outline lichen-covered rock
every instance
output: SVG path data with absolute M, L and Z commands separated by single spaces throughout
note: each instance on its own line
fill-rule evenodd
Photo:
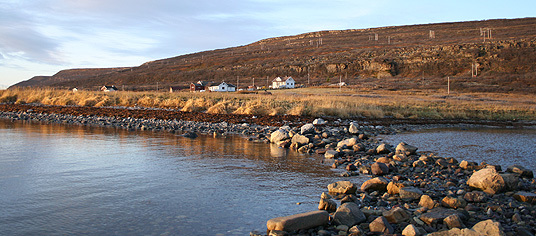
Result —
M 354 194 L 356 193 L 357 188 L 354 183 L 353 183 L 349 181 L 337 181 L 339 182 L 332 183 L 328 185 L 328 191 L 331 193 Z
M 389 173 L 389 167 L 384 163 L 378 162 L 376 162 L 371 165 L 371 171 L 373 175 L 375 175 L 380 176 L 385 175 Z
M 402 235 L 407 236 L 420 236 L 425 234 L 427 232 L 421 229 L 412 224 L 410 224 L 406 226 L 402 232 Z
M 318 118 L 313 121 L 313 125 L 323 125 L 327 123 L 326 121 L 321 118 Z
M 324 210 L 330 212 L 335 212 L 337 208 L 337 203 L 333 200 L 332 200 L 330 195 L 325 193 L 322 193 L 320 202 L 319 203 L 318 210 Z
M 438 206 L 438 203 L 431 198 L 430 196 L 426 195 L 422 195 L 421 197 L 418 205 L 422 207 L 426 207 L 428 209 L 432 209 Z
M 411 201 L 415 200 L 420 199 L 423 194 L 423 193 L 419 188 L 413 187 L 404 187 L 399 190 L 399 195 L 401 199 L 407 201 Z
M 459 215 L 455 214 L 454 214 L 447 217 L 443 220 L 446 225 L 447 225 L 449 229 L 456 228 L 465 228 L 465 226 L 462 220 Z
M 486 198 L 487 197 L 485 193 L 480 191 L 471 191 L 473 192 L 469 192 L 465 193 L 464 198 L 466 201 L 471 202 L 477 202 L 475 203 L 483 202 Z
M 473 230 L 483 235 L 492 236 L 502 236 L 506 235 L 500 223 L 492 220 L 491 219 L 489 220 L 481 221 L 476 224 L 472 227 Z
M 499 174 L 495 168 L 491 167 L 487 167 L 476 172 L 472 174 L 472 175 L 467 182 L 469 186 L 480 189 L 489 194 L 494 194 L 508 190 L 517 185 L 517 181 L 516 177 L 509 174 Z
M 386 178 L 382 177 L 375 177 L 377 178 L 370 179 L 364 182 L 361 186 L 361 191 L 368 192 L 377 191 L 382 192 L 386 192 L 387 190 L 387 186 L 389 182 Z
M 328 159 L 333 159 L 339 156 L 340 154 L 340 153 L 334 150 L 327 150 L 324 155 L 325 158 Z
M 314 133 L 315 129 L 313 124 L 309 123 L 304 125 L 300 128 L 300 132 L 302 135 L 307 134 Z
M 536 204 L 536 193 L 527 192 L 521 191 L 514 193 L 514 198 L 519 201 L 524 202 L 530 203 L 532 204 Z
M 441 205 L 445 207 L 452 208 L 456 209 L 463 208 L 467 205 L 467 203 L 464 199 L 460 197 L 455 197 L 447 196 L 443 198 L 441 202 Z
M 403 183 L 399 183 L 393 182 L 391 180 L 387 186 L 387 193 L 391 195 L 399 194 L 400 188 L 406 187 Z
M 306 136 L 298 134 L 295 134 L 292 138 L 291 140 L 292 144 L 298 144 L 298 146 L 300 146 L 308 144 L 310 140 Z
M 270 142 L 275 143 L 279 143 L 279 142 L 290 138 L 289 132 L 287 130 L 283 129 L 279 129 L 270 134 Z
M 506 171 L 511 173 L 515 173 L 520 175 L 520 177 L 529 178 L 534 178 L 534 175 L 532 171 L 523 167 L 524 166 L 516 165 L 511 165 L 513 166 L 509 166 Z
M 397 224 L 408 220 L 410 219 L 410 214 L 405 210 L 399 207 L 394 207 L 394 208 L 388 211 L 386 211 L 382 213 L 389 223 Z
M 399 154 L 403 154 L 407 155 L 407 156 L 416 154 L 416 152 L 418 149 L 419 148 L 410 145 L 403 142 L 400 142 L 395 149 L 395 153 Z
M 339 142 L 338 141 L 337 147 L 341 147 L 345 146 L 348 147 L 352 147 L 357 144 L 357 139 L 355 138 L 348 138 L 350 139 L 345 139 Z
M 447 217 L 454 214 L 457 214 L 457 211 L 452 209 L 448 209 L 440 207 L 437 207 L 423 214 L 418 218 L 427 224 L 430 225 L 435 224 L 441 222 Z
M 381 216 L 377 218 L 369 224 L 369 228 L 371 232 L 377 232 L 385 234 L 392 234 L 394 233 L 394 229 L 390 223 L 389 223 L 385 217 Z
M 346 202 L 339 207 L 335 213 L 333 217 L 335 222 L 342 225 L 347 225 L 345 226 L 351 227 L 362 222 L 366 221 L 366 218 L 363 212 L 360 210 L 358 205 L 354 203 L 350 202 Z
M 386 154 L 391 152 L 391 150 L 389 146 L 387 144 L 383 143 L 378 146 L 377 146 L 375 150 L 377 154 Z
M 359 131 L 358 124 L 357 124 L 353 122 L 352 122 L 349 127 L 348 130 L 348 132 L 352 134 L 356 134 L 360 132 Z

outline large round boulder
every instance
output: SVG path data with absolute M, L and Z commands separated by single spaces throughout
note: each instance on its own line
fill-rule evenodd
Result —
M 512 174 L 501 174 L 493 167 L 487 167 L 476 172 L 472 174 L 472 175 L 466 183 L 471 187 L 479 189 L 489 194 L 494 194 L 505 191 L 509 190 L 515 187 L 519 181 L 517 177 Z
M 279 142 L 290 138 L 289 132 L 287 130 L 283 129 L 279 129 L 270 134 L 270 142 L 275 143 L 279 143 Z

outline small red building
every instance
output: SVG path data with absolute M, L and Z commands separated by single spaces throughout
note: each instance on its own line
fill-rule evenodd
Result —
M 198 82 L 190 84 L 190 90 L 191 92 L 208 91 L 209 89 L 210 83 L 209 83 L 205 81 L 198 81 Z

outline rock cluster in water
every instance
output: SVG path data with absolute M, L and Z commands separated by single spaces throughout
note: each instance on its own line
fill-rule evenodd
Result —
M 344 170 L 340 176 L 347 177 L 348 181 L 338 181 L 327 186 L 327 191 L 321 194 L 318 210 L 309 214 L 307 219 L 298 215 L 275 218 L 267 222 L 268 235 L 381 235 L 385 234 L 416 235 L 534 235 L 536 231 L 536 183 L 532 171 L 516 165 L 504 169 L 500 166 L 439 157 L 432 153 L 419 153 L 418 148 L 405 143 L 400 143 L 395 147 L 372 138 L 378 132 L 387 131 L 382 127 L 367 127 L 352 123 L 346 128 L 306 124 L 299 128 L 282 127 L 270 134 L 270 141 L 283 147 L 287 147 L 303 153 L 316 153 L 323 154 L 326 162 L 330 162 L 333 168 Z M 367 175 L 371 178 L 360 184 L 355 175 Z M 288 222 L 292 222 L 292 228 L 284 227 Z M 329 213 L 330 217 L 326 218 L 325 213 Z

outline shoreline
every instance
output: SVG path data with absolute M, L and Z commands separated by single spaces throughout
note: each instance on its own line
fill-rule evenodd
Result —
M 171 110 L 120 108 L 103 108 L 17 105 L 0 104 L 0 118 L 15 120 L 114 127 L 130 130 L 149 130 L 182 134 L 186 137 L 195 138 L 195 133 L 210 134 L 232 134 L 243 135 L 251 141 L 271 143 L 303 153 L 315 153 L 324 155 L 326 163 L 331 164 L 333 169 L 344 169 L 341 178 L 350 185 L 343 192 L 329 186 L 320 198 L 319 209 L 323 218 L 326 212 L 330 216 L 318 225 L 304 225 L 298 228 L 271 228 L 270 223 L 273 219 L 268 222 L 269 235 L 301 234 L 310 235 L 375 235 L 376 223 L 381 221 L 385 233 L 403 233 L 408 227 L 417 231 L 416 235 L 445 233 L 456 228 L 474 229 L 482 222 L 490 220 L 499 224 L 501 232 L 507 235 L 534 235 L 536 231 L 536 180 L 521 169 L 504 169 L 499 166 L 440 157 L 432 153 L 418 153 L 417 148 L 410 145 L 389 146 L 375 138 L 380 134 L 392 134 L 425 127 L 452 125 L 448 124 L 430 124 L 410 125 L 364 122 L 326 118 L 327 124 L 313 125 L 312 118 L 287 116 L 269 117 L 246 115 L 220 115 L 189 113 L 182 114 Z M 492 170 L 509 184 L 491 192 L 485 187 L 478 188 L 468 183 L 475 173 Z M 360 186 L 353 182 L 355 175 L 371 176 L 368 180 Z M 527 126 L 534 128 L 534 122 L 513 122 L 512 127 Z M 349 207 L 351 214 L 343 215 L 344 208 Z M 253 231 L 250 235 L 265 235 Z

